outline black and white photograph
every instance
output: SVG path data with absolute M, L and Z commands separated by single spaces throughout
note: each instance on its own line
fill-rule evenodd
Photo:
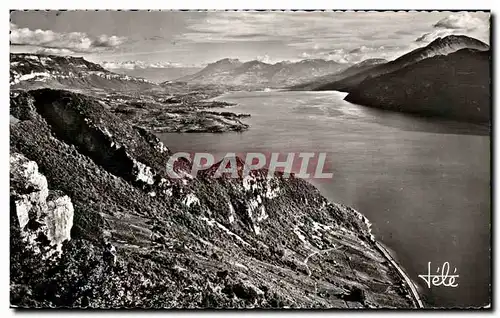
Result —
M 219 309 L 299 310 L 313 309 L 374 310 L 387 309 L 492 309 L 492 170 L 492 22 L 493 14 L 486 10 L 368 10 L 11 10 L 9 37 L 9 237 L 10 307 L 20 309 Z

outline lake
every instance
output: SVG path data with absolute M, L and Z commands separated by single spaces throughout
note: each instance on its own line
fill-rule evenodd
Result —
M 228 152 L 328 152 L 327 165 L 334 174 L 332 179 L 312 181 L 329 200 L 351 206 L 367 216 L 373 224 L 373 233 L 379 241 L 389 248 L 420 289 L 427 304 L 433 306 L 480 306 L 489 302 L 490 264 L 490 142 L 489 131 L 481 126 L 434 119 L 428 119 L 374 109 L 349 103 L 343 100 L 346 94 L 339 92 L 233 92 L 217 98 L 238 105 L 224 110 L 252 114 L 243 120 L 251 125 L 247 132 L 218 134 L 202 133 L 180 134 L 159 134 L 160 139 L 174 151 L 201 151 L 220 154 Z M 452 268 L 457 268 L 459 287 L 428 287 L 418 275 L 427 273 L 427 262 L 431 262 L 434 269 L 448 261 Z

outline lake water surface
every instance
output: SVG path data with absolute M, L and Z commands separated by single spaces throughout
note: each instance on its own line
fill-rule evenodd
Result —
M 418 286 L 429 306 L 479 306 L 489 303 L 490 261 L 490 134 L 483 128 L 472 125 L 440 120 L 432 120 L 368 108 L 343 101 L 345 94 L 338 92 L 237 92 L 224 95 L 217 99 L 239 104 L 227 110 L 251 114 L 251 118 L 243 120 L 252 126 L 248 131 L 241 133 L 212 134 L 206 133 L 176 134 L 160 134 L 160 139 L 174 151 L 201 151 L 223 154 L 229 152 L 328 152 L 327 165 L 334 174 L 332 180 L 312 181 L 328 199 L 351 206 L 367 216 L 373 224 L 373 232 L 377 239 L 392 250 L 398 260 Z M 435 268 L 446 262 L 457 269 L 459 287 L 454 288 L 446 287 L 433 287 L 429 289 L 418 275 L 427 273 L 428 261 Z

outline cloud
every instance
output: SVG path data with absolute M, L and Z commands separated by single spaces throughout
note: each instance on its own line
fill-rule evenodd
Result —
M 187 27 L 188 31 L 178 36 L 178 41 L 202 43 L 251 42 L 271 42 L 284 42 L 290 45 L 298 46 L 302 43 L 306 43 L 312 40 L 318 45 L 322 46 L 333 41 L 346 40 L 356 40 L 363 37 L 385 41 L 388 37 L 385 30 L 393 28 L 395 23 L 405 21 L 412 13 L 400 12 L 395 15 L 388 12 L 365 12 L 361 13 L 351 12 L 224 12 L 209 12 L 203 20 L 191 21 Z
M 322 54 L 320 54 L 321 57 L 321 55 L 327 60 L 331 60 L 337 62 L 337 63 L 346 64 L 350 62 L 350 56 L 348 52 L 347 53 L 345 49 L 336 49 L 330 52 L 326 52 Z
M 255 58 L 255 60 L 259 61 L 263 63 L 270 64 L 274 64 L 280 62 L 282 62 L 282 60 L 273 58 L 269 55 L 267 54 L 263 54 L 265 55 L 260 55 Z
M 160 68 L 172 68 L 193 67 L 197 67 L 194 65 L 182 65 L 178 63 L 168 62 L 149 62 L 137 60 L 130 60 L 128 61 L 104 61 L 99 63 L 105 68 L 110 70 L 119 69 L 126 69 L 130 70 L 137 69 Z
M 426 44 L 432 42 L 438 38 L 442 38 L 451 35 L 465 35 L 479 40 L 487 44 L 489 43 L 489 31 L 481 32 L 465 32 L 459 29 L 447 29 L 443 30 L 437 30 L 423 34 L 414 41 L 420 43 L 424 43 Z
M 445 37 L 451 35 L 464 35 L 472 37 L 482 41 L 488 44 L 489 42 L 489 14 L 481 12 L 474 13 L 466 12 L 461 12 L 454 14 L 452 14 L 440 20 L 432 26 L 436 29 L 435 30 L 424 33 L 415 40 L 415 42 L 429 43 L 440 37 Z
M 483 27 L 489 22 L 476 16 L 474 16 L 468 12 L 458 12 L 460 13 L 453 14 L 440 20 L 436 23 L 434 25 L 435 28 L 456 29 L 461 29 L 472 30 Z
M 100 36 L 96 38 L 93 42 L 94 47 L 115 47 L 120 45 L 126 41 L 125 37 L 112 36 L 104 35 L 100 35 Z
M 40 48 L 35 51 L 36 54 L 56 55 L 70 55 L 74 54 L 74 52 L 70 50 L 66 49 L 50 48 Z
M 461 34 L 460 30 L 437 30 L 423 34 L 414 41 L 416 42 L 431 42 L 436 39 L 441 37 L 445 37 L 451 35 L 457 35 Z
M 10 25 L 10 41 L 11 45 L 22 45 L 38 47 L 41 49 L 54 49 L 53 53 L 58 51 L 55 50 L 62 50 L 62 52 L 69 52 L 67 51 L 86 53 L 97 52 L 116 47 L 127 41 L 125 37 L 102 35 L 94 37 L 82 32 L 59 33 L 49 30 L 32 30 L 28 28 L 20 28 L 16 25 L 12 23 Z
M 354 49 L 349 52 L 351 54 L 363 53 L 372 52 L 376 50 L 376 49 L 372 47 L 368 47 L 364 45 L 363 45 L 359 47 Z
M 341 48 L 325 50 L 326 49 L 316 50 L 311 50 L 300 53 L 298 58 L 315 58 L 329 60 L 344 64 L 352 64 L 360 62 L 367 59 L 376 58 L 391 60 L 417 47 L 417 44 L 413 43 L 412 45 L 398 46 L 391 45 L 381 46 L 369 46 L 363 45 L 353 49 Z

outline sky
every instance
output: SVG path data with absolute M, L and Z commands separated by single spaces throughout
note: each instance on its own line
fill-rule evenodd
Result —
M 355 63 L 368 58 L 380 58 L 393 59 L 415 48 L 425 45 L 436 38 L 452 34 L 465 34 L 489 44 L 489 12 L 319 12 L 263 11 L 259 12 L 223 11 L 12 11 L 11 15 L 10 34 L 10 52 L 30 52 L 65 55 L 82 56 L 91 61 L 104 64 L 108 68 L 149 68 L 203 66 L 223 58 L 237 58 L 243 61 L 256 59 L 268 63 L 274 63 L 285 60 L 294 61 L 305 59 L 318 58 L 336 61 L 340 63 Z

